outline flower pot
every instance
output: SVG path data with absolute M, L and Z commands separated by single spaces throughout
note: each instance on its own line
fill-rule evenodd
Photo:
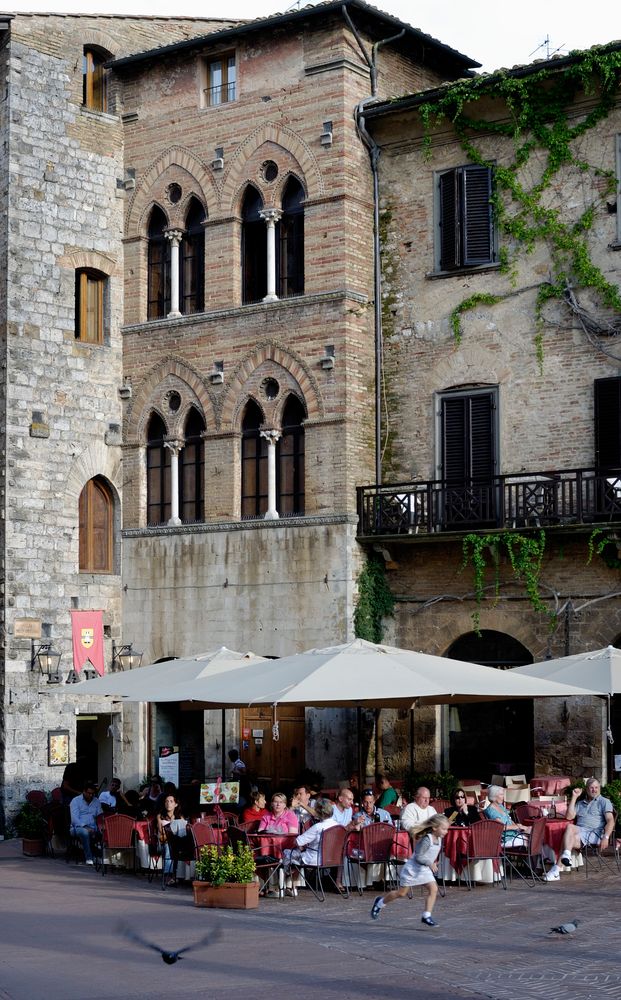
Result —
M 24 855 L 33 857 L 38 856 L 43 856 L 45 852 L 45 848 L 44 841 L 40 838 L 32 838 L 22 837 L 22 850 Z
M 259 900 L 259 885 L 256 881 L 248 883 L 224 883 L 219 886 L 214 886 L 210 883 L 202 881 L 193 881 L 194 905 L 201 907 L 233 908 L 238 909 L 257 908 Z

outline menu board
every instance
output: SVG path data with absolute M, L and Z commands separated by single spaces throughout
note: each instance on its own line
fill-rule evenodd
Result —
M 229 781 L 223 782 L 217 781 L 201 784 L 200 789 L 200 796 L 199 803 L 203 805 L 208 804 L 215 804 L 238 803 L 239 799 L 239 782 L 235 781 Z
M 160 746 L 159 751 L 159 756 L 158 773 L 164 782 L 172 782 L 177 786 L 179 783 L 179 746 Z

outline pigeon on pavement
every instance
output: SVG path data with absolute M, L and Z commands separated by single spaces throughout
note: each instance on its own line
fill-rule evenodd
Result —
M 571 934 L 575 932 L 580 921 L 577 918 L 572 921 L 564 923 L 552 928 L 550 932 L 566 935 L 564 934 Z
M 160 954 L 165 964 L 172 965 L 182 958 L 183 954 L 198 947 L 207 946 L 218 940 L 221 936 L 221 929 L 217 927 L 193 944 L 186 946 L 175 951 L 167 950 L 149 941 L 138 934 L 126 924 L 121 924 L 119 927 L 120 932 L 133 941 Z

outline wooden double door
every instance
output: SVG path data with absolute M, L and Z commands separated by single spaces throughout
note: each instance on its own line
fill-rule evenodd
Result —
M 259 706 L 240 710 L 240 720 L 243 745 L 241 755 L 251 775 L 262 783 L 268 783 L 274 791 L 281 784 L 293 784 L 305 766 L 305 709 L 301 707 L 279 706 L 277 712 L 279 739 L 274 741 L 272 732 L 273 710 L 268 706 Z

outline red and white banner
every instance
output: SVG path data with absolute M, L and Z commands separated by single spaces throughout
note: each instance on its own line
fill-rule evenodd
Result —
M 104 658 L 103 625 L 103 611 L 71 611 L 72 627 L 73 659 L 74 670 L 79 674 L 84 665 L 89 661 L 100 676 L 105 673 Z

